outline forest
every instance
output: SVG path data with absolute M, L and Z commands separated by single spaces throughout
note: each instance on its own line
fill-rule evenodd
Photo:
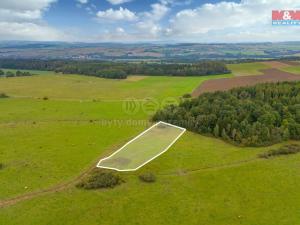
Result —
M 22 72 L 24 71 L 19 71 L 19 70 L 15 72 L 9 71 L 4 72 L 4 71 L 0 69 L 0 77 L 8 77 L 6 78 L 13 77 L 27 76 L 31 76 L 34 75 L 29 72 L 27 71 Z
M 160 120 L 184 127 L 191 131 L 202 134 L 216 137 L 237 145 L 246 146 L 266 146 L 288 140 L 300 140 L 300 82 L 284 82 L 276 83 L 262 84 L 250 87 L 244 87 L 222 92 L 206 93 L 196 98 L 182 101 L 178 106 L 172 105 L 167 106 L 155 114 L 152 119 L 156 122 Z
M 139 63 L 119 62 L 101 61 L 81 61 L 59 60 L 35 60 L 13 59 L 0 59 L 0 68 L 14 69 L 43 70 L 54 71 L 58 73 L 71 74 L 78 74 L 92 76 L 115 79 L 124 79 L 129 75 L 137 75 L 160 76 L 200 76 L 231 73 L 224 62 L 214 61 L 203 61 L 196 63 L 185 64 L 177 63 L 147 63 L 143 62 Z

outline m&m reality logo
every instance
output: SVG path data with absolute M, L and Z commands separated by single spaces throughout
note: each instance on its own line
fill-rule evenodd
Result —
M 300 10 L 273 10 L 272 13 L 272 25 L 277 26 L 275 25 L 285 26 L 289 25 L 290 26 L 300 26 Z

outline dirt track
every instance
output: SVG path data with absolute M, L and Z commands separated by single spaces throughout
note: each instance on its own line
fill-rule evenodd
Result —
M 17 196 L 12 198 L 1 200 L 0 201 L 0 209 L 8 206 L 16 204 L 16 203 L 35 198 L 36 197 L 51 193 L 59 192 L 72 187 L 82 179 L 88 175 L 95 167 L 95 162 L 93 165 L 86 170 L 84 171 L 78 176 L 68 182 L 63 183 L 49 188 L 36 191 L 30 193 L 26 193 L 22 195 Z
M 94 163 L 92 166 L 83 172 L 79 176 L 68 182 L 60 184 L 51 188 L 46 189 L 30 193 L 24 194 L 19 196 L 4 200 L 0 200 L 0 209 L 6 207 L 17 204 L 17 203 L 32 199 L 44 195 L 62 191 L 72 187 L 83 178 L 87 176 L 95 167 Z M 158 176 L 179 176 L 195 173 L 201 172 L 212 171 L 229 168 L 241 166 L 249 163 L 256 162 L 261 160 L 263 159 L 257 158 L 249 158 L 251 159 L 238 161 L 227 164 L 223 164 L 214 166 L 199 168 L 190 169 L 179 172 L 179 171 L 167 173 L 158 174 Z
M 196 97 L 206 92 L 210 92 L 230 90 L 230 89 L 238 87 L 251 86 L 261 83 L 271 83 L 285 81 L 295 81 L 300 80 L 300 75 L 296 75 L 276 69 L 267 69 L 261 71 L 265 74 L 263 75 L 251 76 L 246 76 L 229 78 L 225 78 L 213 80 L 207 80 L 196 89 L 193 92 L 191 96 Z

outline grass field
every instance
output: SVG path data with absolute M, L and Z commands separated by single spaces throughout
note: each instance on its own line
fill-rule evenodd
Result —
M 110 80 L 74 75 L 57 75 L 45 74 L 28 77 L 8 78 L 0 78 L 0 90 L 10 96 L 24 96 L 1 99 L 0 104 L 0 124 L 1 128 L 0 151 L 0 163 L 4 163 L 4 169 L 0 171 L 2 184 L 0 188 L 0 198 L 2 199 L 48 187 L 64 180 L 72 179 L 93 162 L 98 160 L 104 152 L 113 152 L 146 128 L 149 115 L 140 109 L 132 115 L 123 110 L 124 100 L 129 96 L 139 99 L 153 96 L 161 105 L 166 96 L 178 97 L 185 93 L 191 92 L 200 82 L 210 77 L 191 77 L 187 78 L 167 77 L 141 77 L 144 79 L 126 80 Z M 104 100 L 93 101 L 95 95 Z M 41 100 L 46 94 L 50 100 Z
M 143 99 L 149 97 L 160 99 L 167 97 L 177 97 L 190 92 L 202 82 L 209 79 L 215 79 L 223 77 L 229 77 L 232 75 L 202 76 L 204 77 L 181 77 L 151 76 L 152 77 L 131 76 L 125 80 L 117 80 L 75 75 L 59 75 L 52 72 L 45 72 L 45 74 L 28 77 L 6 78 L 0 78 L 0 90 L 11 96 L 40 98 L 47 97 L 55 100 L 101 100 L 105 101 L 118 100 L 122 100 L 133 97 L 137 99 Z M 38 70 L 31 73 L 39 74 Z
M 261 75 L 263 74 L 260 70 L 271 68 L 271 67 L 259 62 L 254 62 L 256 63 L 247 63 L 233 64 L 229 64 L 227 65 L 228 67 L 232 72 L 235 76 L 242 76 L 257 75 Z
M 113 225 L 151 224 L 222 225 L 226 224 L 259 225 L 300 225 L 299 217 L 300 205 L 300 155 L 284 156 L 267 160 L 258 158 L 257 154 L 276 147 L 256 148 L 240 148 L 216 139 L 186 132 L 167 152 L 138 171 L 120 174 L 127 181 L 114 189 L 89 191 L 78 189 L 73 185 L 44 194 L 0 209 L 0 224 L 11 225 L 43 224 L 52 225 L 62 224 L 67 225 L 94 225 L 98 224 Z M 123 111 L 123 101 L 128 97 L 139 99 L 150 97 L 162 100 L 168 97 L 178 97 L 193 90 L 204 80 L 217 77 L 189 77 L 185 78 L 167 77 L 136 77 L 126 80 L 110 80 L 72 75 L 59 75 L 46 74 L 29 77 L 0 78 L 0 91 L 12 96 L 20 96 L 0 100 L 0 161 L 4 166 L 0 171 L 0 201 L 23 194 L 55 186 L 74 179 L 104 156 L 110 155 L 146 128 L 149 115 L 141 110 L 132 115 Z M 137 176 L 148 171 L 156 175 L 157 181 L 151 184 L 142 183 Z M 41 100 L 46 95 L 50 100 Z
M 298 75 L 300 75 L 300 66 L 290 66 L 288 67 L 282 68 L 281 70 L 292 73 Z
M 170 145 L 180 137 L 185 131 L 185 129 L 173 126 L 160 122 L 152 126 L 152 127 L 145 131 L 129 142 L 119 150 L 112 155 L 105 159 L 101 160 L 97 166 L 104 168 L 109 168 L 118 170 L 123 171 L 136 170 L 155 157 L 161 154 L 168 149 Z

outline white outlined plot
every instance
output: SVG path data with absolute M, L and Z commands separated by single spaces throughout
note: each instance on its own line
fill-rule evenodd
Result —
M 135 171 L 142 167 L 162 154 L 168 150 L 181 136 L 186 130 L 186 129 L 167 123 L 160 121 L 146 130 L 136 137 L 127 143 L 125 145 L 108 157 L 101 159 L 97 165 L 97 167 L 101 168 L 110 169 L 118 171 Z

